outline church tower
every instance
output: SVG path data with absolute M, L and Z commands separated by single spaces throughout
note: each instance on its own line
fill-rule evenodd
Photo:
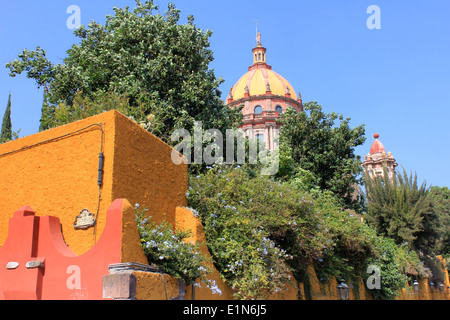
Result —
M 256 44 L 252 51 L 253 64 L 248 68 L 248 72 L 243 75 L 230 90 L 227 99 L 226 104 L 233 108 L 243 106 L 243 123 L 240 129 L 246 137 L 253 138 L 257 138 L 264 145 L 267 150 L 273 150 L 278 147 L 276 138 L 279 133 L 280 126 L 276 121 L 289 105 L 298 112 L 303 111 L 302 99 L 300 94 L 297 95 L 293 87 L 285 78 L 273 71 L 271 66 L 267 64 L 266 48 L 261 45 L 261 34 L 257 31 Z
M 368 155 L 364 156 L 364 161 L 362 165 L 365 171 L 367 171 L 372 178 L 384 175 L 383 167 L 386 167 L 388 174 L 391 180 L 395 173 L 395 169 L 398 165 L 390 152 L 386 153 L 385 147 L 379 140 L 379 135 L 377 132 L 374 136 L 375 140 L 372 145 L 370 151 Z

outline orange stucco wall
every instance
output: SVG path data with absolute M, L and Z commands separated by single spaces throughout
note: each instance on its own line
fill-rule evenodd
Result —
M 187 169 L 185 165 L 175 165 L 170 159 L 171 148 L 118 112 L 111 111 L 96 116 L 0 145 L 0 248 L 7 237 L 9 219 L 17 209 L 25 205 L 32 207 L 38 216 L 52 215 L 60 218 L 65 241 L 74 252 L 79 255 L 88 251 L 96 243 L 104 228 L 107 208 L 116 198 L 127 198 L 133 205 L 138 202 L 149 208 L 152 215 L 159 220 L 166 213 L 169 221 L 173 221 L 176 206 L 185 204 L 185 191 L 187 187 Z M 85 208 L 95 214 L 99 203 L 99 209 L 96 229 L 74 230 L 73 224 L 77 215 Z M 97 182 L 98 170 L 98 157 L 103 140 L 104 164 L 104 178 L 100 202 Z M 95 126 L 82 130 L 93 124 L 102 124 L 103 138 L 100 128 Z
M 133 274 L 136 278 L 136 300 L 169 300 L 178 296 L 178 282 L 175 278 L 170 276 L 166 274 L 150 273 L 142 272 L 133 272 Z
M 115 134 L 112 195 L 113 199 L 126 198 L 133 205 L 137 203 L 149 209 L 149 213 L 157 221 L 161 221 L 165 216 L 170 223 L 174 224 L 175 211 L 177 207 L 186 205 L 186 195 L 188 179 L 186 164 L 175 165 L 171 158 L 172 148 L 150 133 L 138 126 L 127 118 L 118 113 L 115 122 L 117 131 L 124 134 Z

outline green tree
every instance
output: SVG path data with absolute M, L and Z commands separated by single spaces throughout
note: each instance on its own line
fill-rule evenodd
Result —
M 440 220 L 438 215 L 433 208 L 429 190 L 424 181 L 419 187 L 417 179 L 417 174 L 408 176 L 404 169 L 402 174 L 397 173 L 391 179 L 384 167 L 384 176 L 372 178 L 368 173 L 364 173 L 364 181 L 366 189 L 367 199 L 367 213 L 365 216 L 368 222 L 376 229 L 379 234 L 392 238 L 398 244 L 402 244 L 407 243 L 410 248 L 418 252 L 429 254 L 433 252 L 437 242 L 442 236 L 440 229 Z
M 57 125 L 54 121 L 57 104 L 62 103 L 72 107 L 77 93 L 94 100 L 97 96 L 106 93 L 111 93 L 127 97 L 129 103 L 128 114 L 140 123 L 152 114 L 155 122 L 162 124 L 159 137 L 169 143 L 172 131 L 178 128 L 192 129 L 194 121 L 203 121 L 204 128 L 231 128 L 238 117 L 238 113 L 225 106 L 220 98 L 219 86 L 223 80 L 215 76 L 213 70 L 209 68 L 209 63 L 213 61 L 213 54 L 209 47 L 209 38 L 212 34 L 210 30 L 205 31 L 195 26 L 193 17 L 189 15 L 187 24 L 179 24 L 180 11 L 171 3 L 164 16 L 153 12 L 157 9 L 150 0 L 143 3 L 136 1 L 136 7 L 131 12 L 128 7 L 114 9 L 115 15 L 107 15 L 105 25 L 93 22 L 74 31 L 80 42 L 68 50 L 62 64 L 53 65 L 46 57 L 46 52 L 39 47 L 34 51 L 24 50 L 17 59 L 7 64 L 12 77 L 24 72 L 40 86 L 48 88 L 48 101 L 54 107 L 44 106 L 41 121 L 43 130 Z
M 4 115 L 2 123 L 0 139 L 0 142 L 6 142 L 11 140 L 13 135 L 12 131 L 11 114 L 11 93 L 9 93 L 9 97 L 6 109 Z
M 45 130 L 48 129 L 47 125 L 50 121 L 50 119 L 48 118 L 50 114 L 54 114 L 54 110 L 50 111 L 51 106 L 49 105 L 48 100 L 48 95 L 47 90 L 45 87 L 43 94 L 43 101 L 41 110 L 41 114 L 40 125 L 39 130 L 40 132 Z
M 440 187 L 434 186 L 430 188 L 430 196 L 433 202 L 433 208 L 439 216 L 441 223 L 440 229 L 442 232 L 442 236 L 441 240 L 438 244 L 436 249 L 437 253 L 441 254 L 450 262 L 450 190 L 446 187 Z
M 362 202 L 352 195 L 361 179 L 357 176 L 362 172 L 360 157 L 354 154 L 355 147 L 362 145 L 365 140 L 365 130 L 364 125 L 353 128 L 349 127 L 350 118 L 344 119 L 342 115 L 334 113 L 324 113 L 321 106 L 316 102 L 309 102 L 304 105 L 305 112 L 296 113 L 291 107 L 281 118 L 282 127 L 280 134 L 280 145 L 286 144 L 291 150 L 293 160 L 300 169 L 307 170 L 315 178 L 320 189 L 331 191 L 342 200 L 344 207 L 360 211 Z M 335 124 L 338 119 L 339 123 Z

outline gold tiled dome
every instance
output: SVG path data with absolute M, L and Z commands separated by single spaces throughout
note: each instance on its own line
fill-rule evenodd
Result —
M 287 92 L 291 94 L 291 98 L 297 100 L 297 95 L 291 84 L 283 77 L 272 70 L 265 64 L 257 67 L 243 75 L 235 85 L 231 88 L 231 94 L 234 100 L 237 100 L 244 97 L 246 92 L 251 96 L 266 94 L 269 90 L 274 95 L 286 96 Z

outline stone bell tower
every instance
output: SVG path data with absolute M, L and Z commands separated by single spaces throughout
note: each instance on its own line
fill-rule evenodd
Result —
M 379 140 L 379 135 L 377 132 L 374 136 L 375 140 L 372 145 L 370 151 L 368 155 L 364 156 L 364 161 L 362 164 L 364 170 L 368 172 L 371 177 L 382 177 L 384 174 L 383 167 L 386 167 L 388 174 L 390 179 L 392 179 L 395 173 L 395 169 L 398 165 L 395 159 L 390 152 L 386 153 L 385 147 Z

